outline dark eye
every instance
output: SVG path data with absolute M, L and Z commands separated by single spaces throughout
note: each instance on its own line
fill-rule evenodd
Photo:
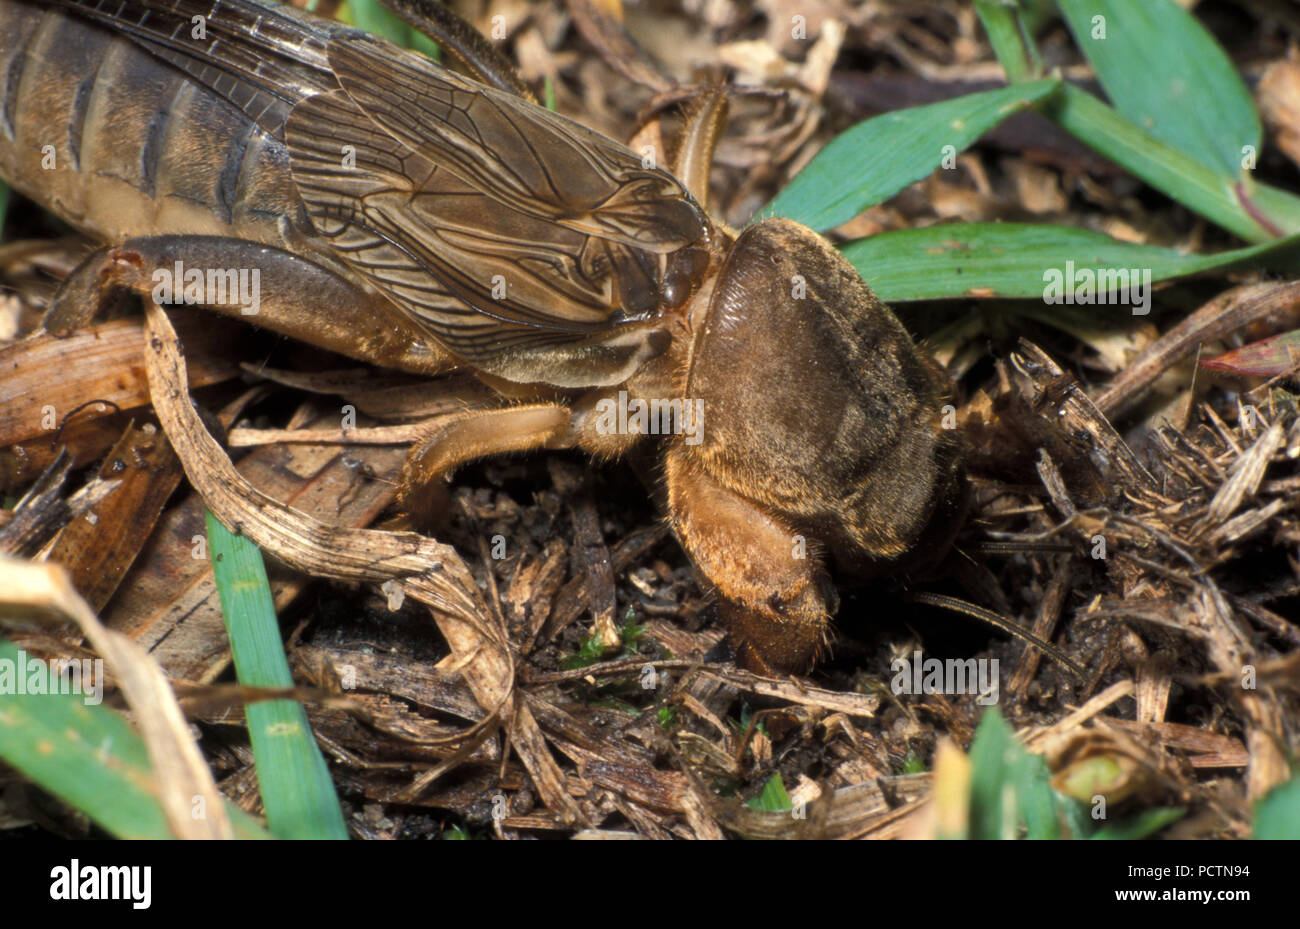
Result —
M 664 304 L 669 308 L 676 308 L 682 305 L 689 296 L 691 288 L 689 280 L 680 275 L 671 274 L 665 278 L 663 285 L 663 296 Z
M 701 248 L 686 248 L 674 255 L 663 280 L 662 293 L 665 305 L 669 308 L 679 307 L 688 299 L 694 288 L 695 283 L 707 268 L 708 262 L 708 251 Z

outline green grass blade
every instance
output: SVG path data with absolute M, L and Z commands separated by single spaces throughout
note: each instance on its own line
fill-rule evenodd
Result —
M 1183 254 L 1171 249 L 1123 242 L 1092 231 L 1049 225 L 995 223 L 991 224 L 951 224 L 883 233 L 846 244 L 843 253 L 880 297 L 887 302 L 977 296 L 1043 299 L 1048 270 L 1066 271 L 1066 261 L 1073 261 L 1076 269 L 1150 269 L 1152 282 L 1203 272 L 1260 268 L 1289 273 L 1300 273 L 1300 236 L 1213 255 Z M 1115 311 L 1129 313 L 1127 306 Z
M 405 48 L 410 48 L 435 61 L 441 60 L 442 51 L 433 39 L 408 24 L 404 19 L 381 4 L 379 0 L 349 0 L 339 8 L 339 18 L 357 27 Z
M 1253 831 L 1254 837 L 1258 839 L 1300 839 L 1300 775 L 1273 789 L 1256 804 Z
M 793 809 L 793 803 L 784 786 L 782 776 L 777 771 L 765 783 L 762 791 L 759 796 L 752 798 L 747 802 L 747 806 L 751 809 L 763 812 L 779 812 Z
M 111 835 L 132 839 L 172 839 L 163 809 L 156 796 L 155 777 L 145 743 L 117 712 L 98 704 L 87 705 L 84 695 L 52 692 L 49 664 L 41 661 L 40 666 L 24 670 L 26 694 L 6 686 L 0 694 L 0 757 L 44 790 L 76 808 Z M 229 802 L 225 808 L 238 839 L 267 838 L 271 837 L 249 816 Z M 7 640 L 0 639 L 0 664 L 17 669 L 28 664 L 26 655 Z M 42 693 L 33 693 L 32 675 L 40 676 Z
M 784 216 L 821 231 L 835 227 L 926 176 L 1013 113 L 1047 97 L 1060 86 L 1056 80 L 1043 80 L 960 97 L 952 100 L 887 113 L 860 123 L 837 136 L 760 212 L 759 217 Z
M 1079 47 L 1093 65 L 1098 78 L 1115 108 L 1128 120 L 1221 175 L 1237 178 L 1242 174 L 1244 147 L 1258 153 L 1263 132 L 1249 92 L 1224 50 L 1192 14 L 1170 0 L 1056 0 Z
M 1022 748 L 1013 766 L 1013 777 L 1018 805 L 1018 812 L 1026 827 L 1027 838 L 1038 840 L 1056 840 L 1062 837 L 1056 797 L 1050 785 L 1050 775 L 1046 761 L 1042 755 L 1032 754 Z
M 1248 178 L 1241 183 L 1238 193 L 1239 203 L 1244 199 L 1251 204 L 1257 213 L 1261 215 L 1282 234 L 1290 234 L 1300 229 L 1300 198 L 1290 192 L 1255 182 Z
M 1248 241 L 1261 242 L 1274 238 L 1273 233 L 1250 216 L 1243 208 L 1236 194 L 1237 179 L 1216 172 L 1195 158 L 1153 136 L 1089 93 L 1071 85 L 1066 85 L 1059 96 L 1044 106 L 1043 112 L 1081 141 L 1188 208 Z M 1300 229 L 1281 226 L 1289 234 Z
M 983 716 L 971 744 L 970 753 L 971 767 L 970 837 L 974 839 L 1002 839 L 1015 838 L 1014 790 L 1011 786 L 1010 771 L 1015 762 L 1018 746 L 1010 729 L 996 708 L 990 708 Z
M 1062 838 L 1062 821 L 1069 821 L 1068 801 L 1053 792 L 1046 760 L 1041 755 L 1030 753 L 1017 739 L 996 708 L 990 708 L 981 719 L 970 748 L 971 772 L 969 837 L 975 839 L 1013 839 L 1018 837 L 1022 826 L 1028 839 L 1050 840 Z
M 276 700 L 249 704 L 245 710 L 261 793 L 271 831 L 279 838 L 346 839 L 347 832 L 328 768 L 313 737 L 304 708 L 296 701 Z M 261 554 L 253 543 L 232 533 L 208 511 L 206 517 L 211 559 L 239 682 L 250 687 L 288 688 L 293 686 Z
M 440 49 L 438 44 L 411 26 L 376 0 L 349 0 L 340 9 L 340 18 L 368 32 L 386 39 L 402 47 L 413 49 L 436 61 L 440 59 Z
M 1300 232 L 1300 198 L 1243 177 L 1241 147 L 1252 142 L 1231 139 L 1236 154 L 1230 165 L 1227 158 L 1228 141 L 1217 139 L 1214 157 L 1191 153 L 1167 141 L 1080 88 L 1066 84 L 1060 93 L 1040 105 L 1042 112 L 1093 149 L 1193 211 L 1252 243 Z M 1025 42 L 1024 9 L 1016 3 L 982 0 L 977 8 L 1008 79 L 1016 79 L 1026 71 Z M 1253 139 L 1258 150 L 1258 118 L 1249 104 L 1244 118 L 1238 111 L 1239 129 L 1230 130 Z M 1159 124 L 1166 132 L 1169 125 L 1189 123 L 1195 116 L 1180 114 Z M 1144 50 L 1137 60 L 1145 65 L 1149 57 Z M 1090 38 L 1094 12 L 1087 15 Z M 1253 210 L 1242 201 L 1249 196 Z M 1125 41 L 1134 38 L 1126 30 Z M 1232 81 L 1241 83 L 1234 73 Z
M 1036 46 L 1027 39 L 1015 0 L 976 0 L 975 5 L 977 13 L 987 34 L 996 56 L 1003 67 L 1008 82 L 1012 84 L 1023 82 L 1039 71 L 1035 71 Z
M 340 11 L 340 17 L 365 31 L 390 41 L 402 47 L 410 47 L 414 30 L 399 17 L 387 10 L 376 0 L 349 0 Z
M 1125 821 L 1103 827 L 1089 838 L 1095 840 L 1138 840 L 1150 836 L 1183 817 L 1187 811 L 1183 808 L 1152 808 L 1144 811 Z
M 1057 800 L 1057 805 L 1065 837 L 1076 840 L 1090 838 L 1096 831 L 1096 822 L 1092 819 L 1091 810 L 1087 805 L 1070 797 L 1061 794 L 1053 789 L 1053 793 Z

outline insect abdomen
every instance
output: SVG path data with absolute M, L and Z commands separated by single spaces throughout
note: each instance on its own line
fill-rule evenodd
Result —
M 108 242 L 138 235 L 187 234 L 228 236 L 283 246 L 279 225 L 282 215 L 298 216 L 302 209 L 290 178 L 286 148 L 234 107 L 125 38 L 72 15 L 16 0 L 0 0 L 0 174 L 21 192 L 45 206 L 78 229 Z

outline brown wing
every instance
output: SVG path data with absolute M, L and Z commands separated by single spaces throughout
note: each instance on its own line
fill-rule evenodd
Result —
M 504 92 L 467 81 L 424 58 L 369 37 L 332 41 L 327 48 L 328 61 L 340 85 L 366 115 L 407 147 L 452 170 L 465 181 L 509 207 L 550 220 L 583 233 L 659 253 L 677 251 L 703 234 L 702 217 L 681 183 L 662 170 L 646 165 L 630 149 L 573 121 Z
M 662 301 L 661 284 L 668 256 L 705 235 L 704 215 L 672 175 L 645 165 L 627 148 L 512 95 L 461 79 L 421 57 L 367 37 L 334 37 L 326 48 L 329 64 L 342 90 L 309 98 L 294 107 L 284 127 L 294 178 L 317 231 L 350 266 L 417 318 L 448 348 L 488 371 L 513 379 L 582 385 L 620 381 L 651 352 L 645 341 L 654 326 L 632 324 L 651 321 Z M 556 371 L 561 366 L 583 365 L 593 370 Z
M 646 166 L 628 148 L 517 97 L 458 77 L 424 58 L 362 33 L 274 4 L 245 0 L 137 0 L 119 7 L 94 0 L 57 0 L 129 35 L 240 109 L 288 148 L 294 180 L 321 241 L 450 349 L 485 370 L 509 379 L 583 386 L 616 383 L 664 346 L 665 333 L 655 324 L 668 258 L 706 235 L 707 220 L 681 184 L 668 173 Z M 196 11 L 206 14 L 207 40 L 192 39 L 188 16 Z

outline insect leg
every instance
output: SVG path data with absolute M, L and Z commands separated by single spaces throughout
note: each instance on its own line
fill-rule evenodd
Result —
M 670 518 L 676 535 L 696 565 L 720 595 L 719 612 L 728 626 L 740 666 L 762 673 L 804 672 L 818 656 L 829 629 L 830 615 L 837 603 L 819 552 L 788 527 L 751 502 L 725 488 L 686 462 L 685 456 L 669 453 L 667 464 Z
M 118 246 L 99 249 L 82 262 L 62 285 L 45 317 L 45 327 L 52 332 L 70 331 L 90 320 L 115 288 L 132 291 L 157 302 L 199 304 L 317 346 L 355 358 L 418 373 L 437 373 L 455 366 L 449 354 L 401 316 L 388 301 L 361 288 L 324 267 L 281 250 L 240 239 L 210 236 L 154 236 L 129 239 Z
M 540 403 L 489 410 L 468 411 L 445 417 L 411 449 L 403 469 L 400 498 L 403 508 L 420 522 L 432 521 L 445 501 L 446 491 L 441 479 L 468 462 L 478 458 L 542 448 L 564 448 L 572 445 L 569 408 L 556 403 Z

